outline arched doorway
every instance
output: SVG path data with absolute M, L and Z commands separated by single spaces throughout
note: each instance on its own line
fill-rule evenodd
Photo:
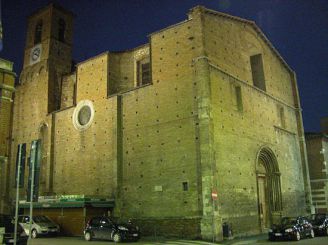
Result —
M 263 231 L 271 226 L 273 217 L 277 212 L 279 213 L 282 209 L 281 187 L 280 182 L 280 173 L 277 161 L 275 156 L 273 152 L 270 148 L 266 147 L 262 147 L 259 152 L 257 157 L 256 166 L 256 172 L 258 192 L 258 205 L 259 221 L 262 232 Z

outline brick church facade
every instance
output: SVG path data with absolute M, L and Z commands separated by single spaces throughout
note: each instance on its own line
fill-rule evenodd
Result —
M 311 202 L 301 111 L 295 74 L 254 22 L 218 12 L 198 6 L 190 10 L 187 20 L 149 35 L 149 43 L 131 50 L 119 52 L 105 52 L 72 66 L 72 45 L 73 13 L 55 5 L 50 5 L 29 16 L 23 69 L 17 88 L 14 107 L 12 152 L 11 157 L 11 197 L 8 201 L 8 206 L 14 199 L 14 178 L 16 170 L 17 145 L 26 143 L 26 165 L 29 160 L 29 151 L 32 140 L 40 139 L 41 145 L 40 167 L 37 177 L 39 199 L 33 212 L 47 214 L 60 224 L 64 233 L 71 235 L 81 234 L 86 221 L 93 215 L 107 213 L 123 219 L 131 218 L 140 226 L 144 235 L 160 234 L 205 239 L 222 239 L 222 224 L 226 222 L 231 225 L 236 235 L 260 233 L 281 216 L 303 214 L 309 210 Z M 29 172 L 25 166 L 24 182 L 20 191 L 20 207 L 27 212 L 28 204 L 26 200 Z M 214 201 L 211 197 L 213 191 L 219 195 Z

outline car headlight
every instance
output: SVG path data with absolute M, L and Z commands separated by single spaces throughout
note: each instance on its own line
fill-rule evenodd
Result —
M 43 231 L 47 231 L 48 229 L 48 227 L 44 226 L 40 226 L 40 229 Z
M 287 228 L 289 229 L 285 229 L 285 233 L 286 231 L 288 233 L 293 231 L 293 229 L 291 228 Z
M 271 229 L 267 230 L 270 232 L 273 232 L 273 230 Z
M 324 225 L 320 225 L 319 227 L 320 229 L 324 228 Z
M 128 228 L 127 228 L 123 226 L 118 226 L 118 229 L 121 230 L 128 231 Z

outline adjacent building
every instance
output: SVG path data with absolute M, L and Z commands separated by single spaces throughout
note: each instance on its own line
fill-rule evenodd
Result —
M 0 58 L 0 213 L 6 213 L 10 212 L 10 206 L 4 201 L 8 199 L 9 191 L 9 180 L 8 176 L 10 175 L 9 159 L 10 155 L 11 137 L 12 113 L 15 88 L 15 79 L 16 75 L 13 71 L 13 63 L 7 60 Z
M 328 118 L 324 118 L 321 123 L 322 127 L 322 132 L 316 133 L 311 133 L 309 132 L 305 134 L 306 140 L 307 151 L 310 177 L 312 194 L 313 205 L 316 213 L 328 213 L 328 169 L 327 165 L 328 161 Z
M 91 216 L 105 213 L 124 219 L 131 218 L 140 225 L 144 235 L 162 234 L 205 239 L 222 239 L 222 224 L 226 222 L 231 225 L 235 235 L 255 234 L 263 231 L 282 215 L 305 214 L 311 207 L 311 196 L 300 104 L 295 74 L 254 22 L 215 11 L 198 6 L 190 10 L 187 20 L 150 34 L 148 43 L 130 50 L 119 52 L 103 52 L 72 67 L 72 57 L 73 13 L 55 5 L 50 5 L 29 16 L 23 69 L 17 87 L 14 111 L 11 172 L 14 177 L 17 146 L 25 142 L 28 160 L 32 140 L 40 139 L 41 145 L 41 158 L 36 181 L 39 197 L 34 212 L 49 215 L 59 223 L 66 234 L 82 234 L 85 223 Z M 28 208 L 26 200 L 30 171 L 25 167 L 25 180 L 22 186 L 20 208 Z M 217 199 L 212 199 L 212 193 L 217 193 Z M 13 188 L 11 201 L 15 200 Z

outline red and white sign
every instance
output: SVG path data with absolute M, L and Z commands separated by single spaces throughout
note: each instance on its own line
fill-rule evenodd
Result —
M 218 193 L 216 191 L 212 191 L 211 195 L 213 200 L 217 200 L 218 196 Z

